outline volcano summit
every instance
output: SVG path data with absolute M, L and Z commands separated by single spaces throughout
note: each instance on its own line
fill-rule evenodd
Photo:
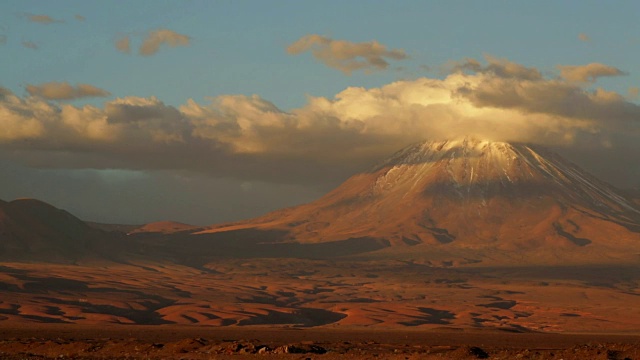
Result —
M 495 257 L 521 261 L 535 254 L 538 260 L 556 262 L 571 261 L 606 262 L 621 258 L 637 260 L 638 254 L 629 253 L 628 249 L 635 249 L 640 243 L 640 209 L 613 187 L 597 179 L 556 154 L 537 146 L 463 138 L 459 140 L 423 142 L 403 149 L 368 171 L 353 176 L 327 195 L 312 203 L 274 212 L 255 219 L 208 228 L 205 233 L 235 231 L 248 228 L 285 231 L 287 241 L 306 243 L 330 242 L 351 239 L 373 239 L 391 246 L 391 252 L 415 255 L 458 254 L 464 258 Z

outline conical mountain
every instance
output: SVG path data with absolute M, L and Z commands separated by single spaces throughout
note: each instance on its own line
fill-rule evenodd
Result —
M 388 242 L 390 246 L 420 246 L 409 251 L 451 251 L 455 249 L 478 250 L 477 254 L 485 254 L 489 248 L 504 253 L 544 252 L 554 256 L 579 249 L 580 254 L 609 257 L 612 261 L 621 253 L 636 258 L 640 252 L 640 208 L 613 187 L 595 178 L 558 155 L 536 146 L 465 138 L 459 140 L 423 142 L 403 149 L 370 170 L 353 176 L 327 195 L 312 203 L 271 213 L 262 217 L 226 226 L 212 228 L 207 232 L 219 232 L 245 228 L 286 230 L 288 241 L 307 243 L 336 241 L 354 238 L 370 238 Z

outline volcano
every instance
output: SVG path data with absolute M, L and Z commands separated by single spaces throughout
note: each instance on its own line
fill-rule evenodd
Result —
M 640 259 L 640 210 L 636 203 L 622 195 L 621 191 L 598 179 L 556 154 L 538 146 L 463 138 L 458 140 L 423 142 L 403 149 L 369 170 L 351 177 L 337 188 L 315 202 L 270 213 L 258 218 L 235 223 L 213 226 L 201 233 L 232 232 L 245 229 L 276 230 L 286 233 L 284 241 L 307 243 L 335 242 L 350 239 L 370 239 L 385 243 L 393 253 L 414 256 L 456 255 L 471 262 L 484 257 L 507 257 L 513 260 L 534 259 L 561 262 L 587 258 L 597 262 L 608 262 L 623 258 L 633 261 Z

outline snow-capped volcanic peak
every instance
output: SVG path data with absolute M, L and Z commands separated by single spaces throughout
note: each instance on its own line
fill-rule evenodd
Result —
M 456 140 L 423 142 L 403 149 L 369 170 L 353 176 L 331 192 L 311 203 L 271 213 L 255 219 L 209 230 L 219 232 L 249 228 L 270 229 L 285 232 L 287 241 L 316 243 L 358 239 L 387 242 L 391 247 L 424 244 L 421 255 L 439 257 L 438 252 L 431 254 L 431 246 L 439 246 L 440 250 L 465 249 L 471 251 L 467 256 L 478 256 L 480 248 L 488 258 L 500 252 L 517 257 L 535 249 L 536 256 L 544 254 L 546 261 L 561 261 L 574 255 L 590 261 L 605 254 L 614 259 L 613 248 L 626 254 L 628 248 L 636 248 L 640 239 L 640 210 L 613 187 L 599 180 L 557 155 L 538 146 L 465 138 Z M 584 248 L 586 252 L 572 253 L 574 248 Z M 558 257 L 557 249 L 563 249 L 565 255 Z
M 557 196 L 566 200 L 583 202 L 617 211 L 629 211 L 638 212 L 631 203 L 617 193 L 612 187 L 588 174 L 557 155 L 531 145 L 489 141 L 469 138 L 459 140 L 429 141 L 411 146 L 398 152 L 374 168 L 371 172 L 379 174 L 372 189 L 373 193 L 379 195 L 396 191 L 409 193 L 413 190 L 443 192 L 461 197 L 482 197 L 499 196 L 514 197 L 546 195 Z

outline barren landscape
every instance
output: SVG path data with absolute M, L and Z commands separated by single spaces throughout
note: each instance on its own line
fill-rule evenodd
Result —
M 546 158 L 527 146 L 465 139 L 459 141 L 426 143 L 403 150 L 369 172 L 356 175 L 328 195 L 312 203 L 275 212 L 256 219 L 199 227 L 168 221 L 136 226 L 86 223 L 67 212 L 32 198 L 0 203 L 0 233 L 2 237 L 0 273 L 0 355 L 5 358 L 158 358 L 198 359 L 271 355 L 276 358 L 356 358 L 429 359 L 433 358 L 560 359 L 638 359 L 640 352 L 640 250 L 640 212 L 629 197 L 550 153 Z
M 361 359 L 640 360 L 640 61 L 640 2 L 556 1 L 260 1 L 120 1 L 0 1 L 0 360 L 48 360 Z
M 258 352 L 286 358 L 369 358 L 376 357 L 404 359 L 435 358 L 469 359 L 478 358 L 470 349 L 476 346 L 496 358 L 551 359 L 637 359 L 640 354 L 640 310 L 637 305 L 640 294 L 640 270 L 636 267 L 551 267 L 543 269 L 526 267 L 483 268 L 479 267 L 448 268 L 398 261 L 307 260 L 295 259 L 239 259 L 214 261 L 199 269 L 168 263 L 89 264 L 79 265 L 4 263 L 1 269 L 2 285 L 0 354 L 6 358 L 156 358 L 232 358 L 257 356 Z

